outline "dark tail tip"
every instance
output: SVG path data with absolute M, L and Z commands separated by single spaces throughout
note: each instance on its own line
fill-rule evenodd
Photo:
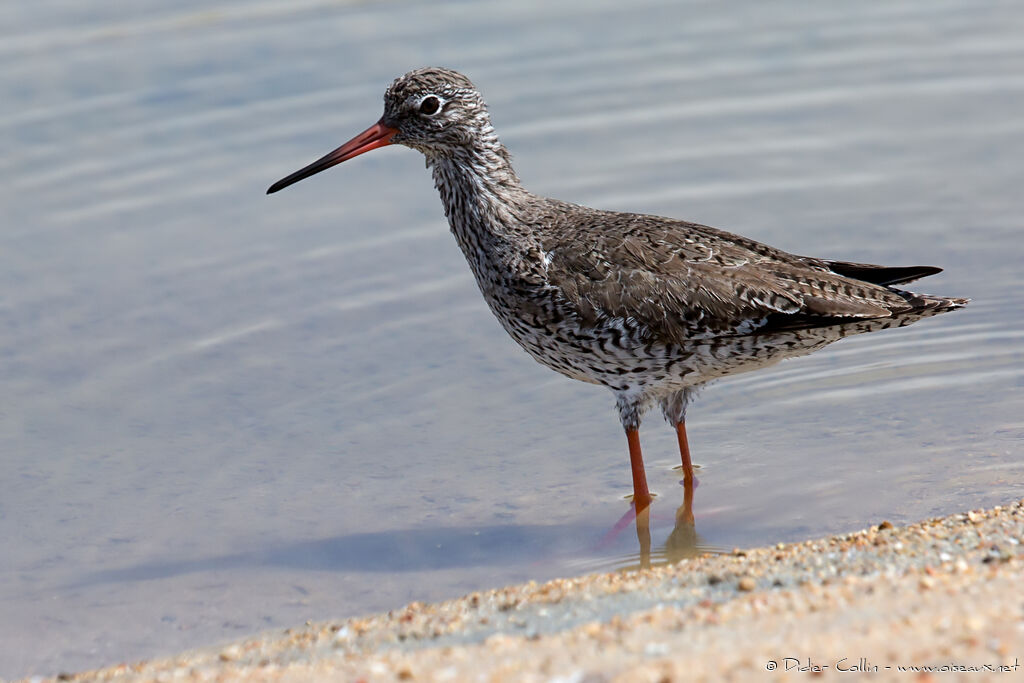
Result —
M 884 286 L 890 286 L 908 283 L 918 279 L 942 272 L 942 268 L 931 266 L 890 267 L 838 261 L 828 261 L 827 265 L 831 271 L 837 274 L 854 279 Z

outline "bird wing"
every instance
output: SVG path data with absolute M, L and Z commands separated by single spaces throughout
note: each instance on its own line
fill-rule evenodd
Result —
M 898 291 L 834 273 L 824 261 L 793 255 L 746 238 L 697 224 L 652 216 L 594 211 L 589 226 L 569 239 L 554 238 L 546 247 L 549 280 L 577 308 L 584 319 L 631 317 L 646 326 L 656 337 L 678 340 L 688 326 L 698 323 L 723 330 L 737 327 L 747 321 L 780 316 L 809 316 L 825 318 L 878 318 L 912 307 Z

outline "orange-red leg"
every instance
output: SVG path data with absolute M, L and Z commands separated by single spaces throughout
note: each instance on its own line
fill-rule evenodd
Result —
M 639 438 L 638 429 L 634 428 L 626 430 L 632 472 L 633 486 L 634 491 L 633 498 L 637 512 L 649 506 L 652 499 L 648 489 Z
M 685 482 L 692 482 L 694 479 L 694 475 L 688 443 L 687 435 L 685 425 L 685 421 L 679 421 L 676 425 L 677 436 L 681 459 L 682 468 Z

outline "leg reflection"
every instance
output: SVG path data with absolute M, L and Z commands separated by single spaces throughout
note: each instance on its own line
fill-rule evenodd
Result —
M 686 558 L 695 556 L 703 552 L 700 546 L 700 539 L 696 531 L 693 509 L 695 483 L 692 477 L 683 480 L 684 492 L 684 498 L 683 502 L 676 511 L 674 528 L 666 540 L 665 547 L 665 555 L 667 562 L 673 563 Z
M 694 495 L 694 479 L 683 479 L 684 494 L 683 503 L 676 509 L 674 526 L 664 545 L 664 560 L 668 563 L 673 563 L 683 559 L 696 556 L 705 551 L 695 528 L 695 520 L 693 511 Z M 652 565 L 651 552 L 650 514 L 651 505 L 638 510 L 635 518 L 637 535 L 640 551 L 640 568 L 648 568 Z
M 637 536 L 640 548 L 640 568 L 645 569 L 651 567 L 651 537 L 649 525 L 650 513 L 650 504 L 637 511 L 636 518 L 636 526 Z

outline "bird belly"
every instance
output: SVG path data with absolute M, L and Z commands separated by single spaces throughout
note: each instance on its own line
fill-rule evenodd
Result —
M 648 341 L 640 329 L 621 319 L 606 320 L 596 325 L 582 325 L 576 316 L 558 312 L 538 314 L 546 309 L 534 307 L 514 307 L 503 301 L 489 301 L 492 310 L 508 334 L 536 361 L 567 377 L 588 383 L 604 385 L 615 391 L 641 391 L 659 396 L 688 387 L 695 383 L 691 377 L 693 371 L 685 361 L 686 355 L 679 345 Z

